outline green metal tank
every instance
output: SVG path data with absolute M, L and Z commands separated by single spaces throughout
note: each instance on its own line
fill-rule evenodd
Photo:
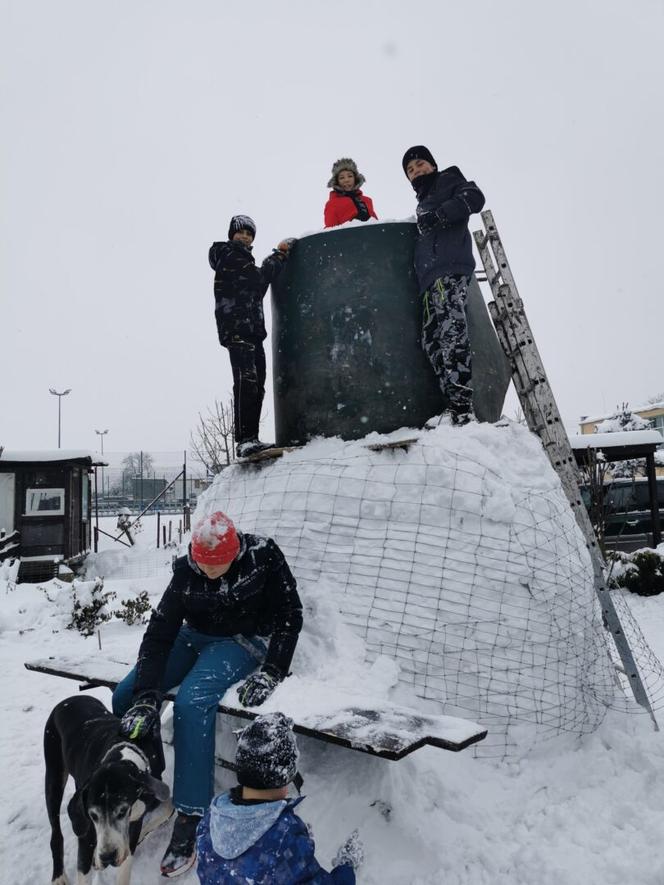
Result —
M 426 420 L 446 407 L 438 382 L 420 345 L 421 302 L 412 262 L 416 230 L 414 223 L 400 222 L 362 225 L 329 230 L 301 238 L 272 291 L 273 367 L 277 445 L 301 444 L 318 435 L 357 439 L 372 431 L 386 433 L 403 426 L 422 427 Z M 474 409 L 479 421 L 496 421 L 500 416 L 510 372 L 475 278 L 469 288 L 468 307 L 469 330 L 473 360 Z

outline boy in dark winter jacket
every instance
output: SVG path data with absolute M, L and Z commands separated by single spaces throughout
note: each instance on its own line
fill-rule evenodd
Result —
M 312 885 L 355 885 L 355 869 L 362 863 L 362 849 L 355 832 L 339 851 L 331 873 L 326 872 L 314 858 L 315 846 L 307 827 L 294 810 L 303 798 L 287 799 L 288 785 L 296 775 L 298 754 L 291 719 L 277 712 L 258 717 L 239 734 L 236 757 L 237 778 L 240 786 L 215 798 L 199 826 L 197 837 L 198 859 L 197 871 L 201 885 L 221 885 L 225 883 L 267 885 L 308 883 Z
M 475 266 L 468 224 L 470 215 L 480 211 L 484 204 L 484 196 L 475 183 L 467 180 L 455 165 L 439 171 L 431 152 L 424 146 L 418 145 L 408 149 L 403 157 L 402 166 L 417 195 L 417 222 L 419 234 L 415 248 L 415 268 L 423 298 L 422 346 L 437 376 L 454 424 L 464 424 L 472 418 L 472 370 L 466 311 L 467 288 Z
M 269 286 L 277 277 L 281 271 L 295 240 L 283 240 L 263 262 L 260 268 L 256 266 L 252 251 L 252 244 L 256 234 L 256 225 L 249 216 L 238 215 L 231 218 L 227 242 L 214 242 L 209 251 L 209 264 L 215 272 L 214 288 L 215 314 L 220 344 L 228 349 L 233 375 L 234 424 L 237 457 L 247 456 L 271 446 L 258 441 L 260 416 L 264 397 L 266 368 L 263 342 L 266 336 L 262 302 Z
M 165 692 L 179 685 L 173 714 L 175 764 L 173 802 L 178 812 L 169 846 L 162 861 L 161 873 L 170 878 L 181 874 L 195 863 L 195 831 L 213 795 L 216 712 L 219 700 L 235 681 L 245 680 L 238 691 L 242 706 L 259 706 L 287 675 L 302 625 L 302 608 L 295 582 L 281 550 L 272 539 L 240 533 L 225 514 L 217 512 L 201 519 L 193 529 L 189 554 L 174 562 L 172 580 L 152 615 L 140 646 L 136 667 L 118 685 L 113 695 L 113 712 L 122 718 L 121 731 L 130 739 L 138 739 L 158 729 L 161 700 Z

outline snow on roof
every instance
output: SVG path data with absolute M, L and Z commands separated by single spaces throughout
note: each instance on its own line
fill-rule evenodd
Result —
M 9 462 L 35 462 L 60 461 L 78 459 L 89 459 L 94 460 L 96 454 L 88 450 L 68 450 L 64 449 L 48 450 L 13 450 L 3 449 L 0 453 L 0 461 Z
M 658 409 L 664 409 L 664 400 L 652 403 L 648 403 L 634 407 L 630 406 L 628 410 L 633 413 L 645 412 Z M 618 407 L 610 412 L 595 417 L 587 416 L 580 416 L 579 423 L 583 424 L 599 422 L 615 416 L 617 412 L 621 411 Z
M 661 434 L 656 430 L 640 430 L 638 431 L 623 431 L 607 433 L 579 434 L 570 436 L 570 443 L 573 449 L 577 450 L 589 448 L 600 449 L 650 444 L 661 445 L 664 441 Z

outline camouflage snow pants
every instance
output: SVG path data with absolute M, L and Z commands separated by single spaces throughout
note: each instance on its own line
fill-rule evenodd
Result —
M 469 280 L 466 276 L 450 275 L 437 279 L 423 294 L 423 307 L 422 346 L 438 378 L 441 389 L 451 411 L 456 414 L 464 414 L 472 411 L 472 370 L 466 311 L 466 297 Z

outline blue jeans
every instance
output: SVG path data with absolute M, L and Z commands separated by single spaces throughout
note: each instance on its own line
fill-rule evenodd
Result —
M 174 705 L 173 717 L 175 762 L 174 769 L 173 802 L 178 810 L 188 814 L 204 814 L 214 794 L 214 759 L 217 704 L 230 685 L 247 676 L 259 665 L 265 654 L 265 643 L 260 639 L 245 639 L 246 648 L 230 637 L 216 637 L 200 633 L 185 624 L 181 628 L 169 655 L 161 688 L 165 692 L 179 685 Z M 113 694 L 112 705 L 114 714 L 121 717 L 131 705 L 136 675 L 135 667 L 117 686 Z

